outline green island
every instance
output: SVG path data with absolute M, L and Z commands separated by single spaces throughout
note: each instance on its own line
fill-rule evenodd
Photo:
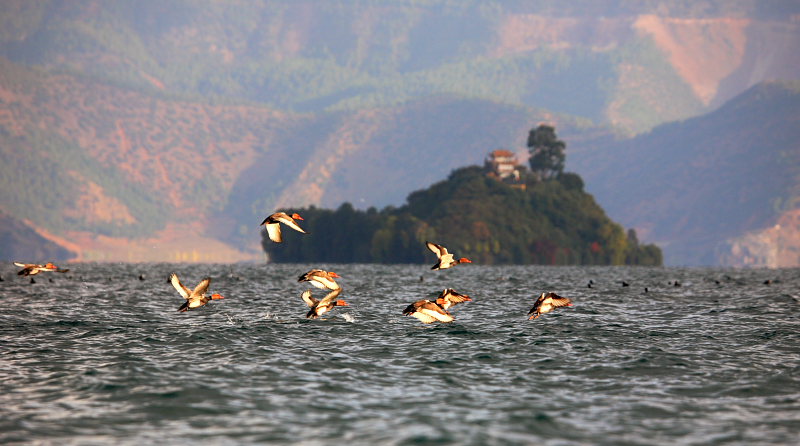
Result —
M 271 262 L 388 263 L 432 263 L 432 255 L 425 246 L 426 239 L 445 246 L 455 255 L 467 257 L 478 264 L 617 265 L 638 265 L 657 266 L 662 264 L 662 252 L 655 244 L 640 244 L 633 228 L 627 231 L 609 218 L 591 195 L 585 192 L 583 180 L 575 173 L 564 172 L 565 144 L 557 138 L 553 126 L 542 125 L 530 131 L 528 145 L 531 155 L 528 167 L 517 164 L 513 153 L 498 149 L 489 154 L 484 166 L 469 166 L 453 170 L 448 178 L 423 190 L 412 192 L 403 206 L 357 210 L 348 202 L 333 210 L 313 207 L 285 209 L 287 213 L 299 213 L 305 220 L 299 223 L 309 234 L 286 230 L 284 243 L 272 243 L 262 230 L 262 245 Z

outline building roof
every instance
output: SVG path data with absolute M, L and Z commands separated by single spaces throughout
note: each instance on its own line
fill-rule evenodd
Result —
M 514 153 L 508 150 L 504 149 L 499 149 L 492 151 L 489 156 L 498 157 L 514 157 L 515 155 Z

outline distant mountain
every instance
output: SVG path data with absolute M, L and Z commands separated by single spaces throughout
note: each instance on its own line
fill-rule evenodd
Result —
M 792 1 L 710 0 L 695 2 L 620 2 L 608 0 L 575 2 L 466 0 L 329 1 L 184 2 L 7 0 L 0 14 L 0 209 L 73 252 L 82 260 L 157 261 L 227 261 L 260 259 L 257 222 L 277 207 L 314 205 L 335 208 L 347 200 L 357 207 L 399 205 L 409 192 L 425 187 L 460 165 L 479 163 L 490 150 L 503 147 L 524 155 L 526 131 L 543 121 L 554 125 L 569 144 L 570 167 L 588 180 L 588 192 L 608 190 L 587 164 L 575 166 L 583 154 L 608 167 L 615 150 L 614 136 L 643 133 L 661 124 L 700 115 L 766 78 L 800 78 L 797 49 L 800 45 L 800 4 Z M 642 241 L 670 240 L 643 226 Z M 694 218 L 686 228 L 694 231 L 706 222 Z M 667 262 L 683 262 L 680 249 L 671 259 L 667 248 Z M 619 222 L 617 207 L 607 209 L 610 217 Z M 727 121 L 747 129 L 750 122 Z M 600 191 L 600 203 L 612 205 Z M 592 149 L 609 148 L 605 156 Z
M 666 264 L 709 265 L 797 266 L 800 262 L 800 178 L 800 82 L 762 82 L 709 114 L 684 121 L 663 125 L 646 134 L 624 141 L 602 141 L 579 145 L 572 154 L 570 166 L 584 176 L 587 186 L 607 212 L 624 225 L 634 227 L 643 239 L 656 242 L 663 248 Z
M 443 94 L 545 109 L 612 124 L 623 132 L 643 132 L 658 124 L 695 115 L 728 99 L 763 79 L 797 77 L 800 40 L 800 4 L 790 1 L 731 0 L 626 2 L 608 0 L 555 3 L 549 1 L 447 0 L 342 1 L 272 0 L 245 2 L 192 1 L 148 2 L 125 0 L 105 2 L 7 0 L 0 14 L 0 55 L 18 63 L 77 73 L 131 87 L 191 95 L 245 99 L 287 111 L 359 110 Z
M 577 120 L 543 111 L 480 100 L 441 96 L 376 109 L 305 114 L 281 112 L 263 105 L 193 100 L 137 91 L 66 74 L 54 74 L 0 60 L 0 93 L 8 112 L 0 115 L 0 153 L 5 161 L 0 165 L 1 209 L 61 238 L 66 247 L 79 240 L 81 260 L 146 260 L 194 258 L 258 258 L 258 222 L 276 207 L 295 205 L 323 205 L 333 207 L 348 199 L 360 207 L 400 203 L 405 194 L 443 176 L 466 160 L 480 163 L 487 152 L 500 146 L 519 147 L 528 131 L 538 121 L 556 122 L 562 130 L 576 134 L 596 131 Z M 171 240 L 175 234 L 192 235 L 189 241 L 206 251 L 214 247 L 214 254 L 195 254 L 190 246 L 177 250 Z M 131 239 L 148 240 L 153 249 L 141 252 L 132 247 Z M 218 242 L 227 243 L 245 252 L 233 253 Z
M 16 261 L 26 263 L 45 263 L 49 261 L 71 260 L 76 254 L 61 246 L 46 239 L 22 222 L 0 211 L 0 261 Z

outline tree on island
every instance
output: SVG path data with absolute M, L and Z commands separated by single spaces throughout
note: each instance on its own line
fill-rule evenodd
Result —
M 482 264 L 621 265 L 662 265 L 662 254 L 657 246 L 640 244 L 634 230 L 627 231 L 610 219 L 590 194 L 585 192 L 582 178 L 577 173 L 563 172 L 565 143 L 557 139 L 553 126 L 541 125 L 530 132 L 528 143 L 532 154 L 531 161 L 532 175 L 527 175 L 526 187 L 518 188 L 478 166 L 467 166 L 452 171 L 448 178 L 410 194 L 403 206 L 359 211 L 347 202 L 335 210 L 311 208 L 284 210 L 290 213 L 297 212 L 305 218 L 304 227 L 310 234 L 288 233 L 288 243 L 275 244 L 264 234 L 262 245 L 272 261 L 276 262 L 383 263 L 426 263 L 431 256 L 424 243 L 428 240 L 444 243 L 451 250 Z
M 527 146 L 531 155 L 529 162 L 532 173 L 538 180 L 546 180 L 555 178 L 561 175 L 563 171 L 565 163 L 565 152 L 566 144 L 557 138 L 554 126 L 541 124 L 536 128 L 530 130 L 527 142 Z

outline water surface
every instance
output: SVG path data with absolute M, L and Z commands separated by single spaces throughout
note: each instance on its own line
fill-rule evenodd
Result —
M 0 329 L 0 443 L 149 444 L 344 444 L 795 444 L 800 428 L 800 270 L 736 270 L 620 267 L 461 266 L 445 271 L 431 271 L 424 265 L 249 265 L 73 264 L 68 274 L 39 274 L 34 284 L 15 275 L 14 265 L 2 265 Z M 308 287 L 295 279 L 313 266 L 337 271 L 350 307 L 336 309 L 321 320 L 307 320 L 300 293 Z M 425 325 L 400 313 L 412 301 L 434 295 L 448 286 L 475 299 L 452 310 L 457 319 L 453 324 Z M 197 310 L 178 314 L 182 299 L 166 281 L 174 270 L 191 289 L 205 275 L 213 278 L 211 290 L 227 297 Z M 540 291 L 555 291 L 575 303 L 530 322 L 525 316 Z

